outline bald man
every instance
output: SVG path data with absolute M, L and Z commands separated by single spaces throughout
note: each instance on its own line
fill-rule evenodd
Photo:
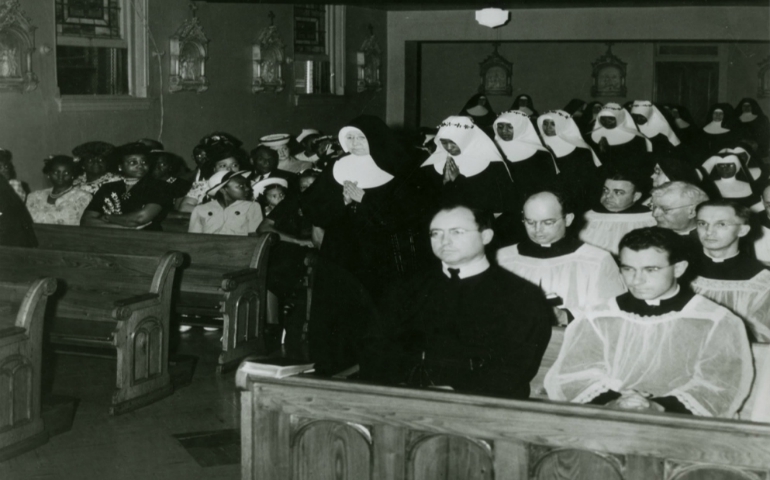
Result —
M 560 191 L 543 190 L 532 195 L 526 200 L 523 209 L 523 220 L 529 240 L 498 250 L 497 259 L 500 266 L 541 287 L 555 310 L 559 324 L 565 325 L 573 318 L 579 318 L 588 307 L 603 303 L 626 291 L 619 270 L 610 253 L 597 247 L 586 244 L 568 234 L 568 228 L 574 220 L 575 214 Z

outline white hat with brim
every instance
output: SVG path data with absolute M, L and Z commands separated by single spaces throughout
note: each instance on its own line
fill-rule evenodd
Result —
M 291 135 L 289 134 L 272 134 L 260 138 L 261 145 L 264 145 L 272 148 L 276 148 L 280 146 L 285 145 L 290 141 Z
M 261 180 L 253 185 L 254 197 L 255 198 L 263 194 L 267 187 L 271 185 L 280 185 L 284 187 L 284 188 L 288 188 L 288 182 L 285 178 L 277 177 L 270 177 L 265 179 Z
M 212 197 L 234 177 L 239 175 L 246 178 L 251 172 L 246 170 L 235 172 L 225 170 L 217 172 L 209 178 L 208 182 L 209 188 L 206 195 Z
M 303 129 L 301 133 L 296 137 L 296 142 L 300 143 L 307 137 L 311 135 L 318 135 L 321 133 L 317 130 L 313 129 Z

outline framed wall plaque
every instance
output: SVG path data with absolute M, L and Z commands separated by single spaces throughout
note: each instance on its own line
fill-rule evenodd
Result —
M 38 86 L 38 79 L 32 69 L 32 54 L 35 48 L 35 42 L 34 33 L 36 28 L 31 23 L 22 10 L 18 0 L 10 0 L 0 5 L 0 91 L 5 90 L 23 92 L 33 91 Z
M 493 45 L 494 50 L 492 54 L 485 59 L 480 64 L 480 70 L 481 84 L 478 89 L 479 93 L 490 95 L 512 95 L 512 76 L 513 64 L 498 53 L 499 43 L 495 42 Z
M 626 68 L 627 64 L 613 54 L 611 50 L 612 43 L 607 43 L 607 52 L 592 63 L 592 84 L 591 93 L 592 97 L 625 97 L 627 94 L 626 81 Z

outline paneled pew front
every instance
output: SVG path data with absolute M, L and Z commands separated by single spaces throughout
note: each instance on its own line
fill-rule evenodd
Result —
M 79 353 L 102 353 L 106 350 L 117 356 L 117 376 L 110 409 L 111 414 L 119 414 L 151 403 L 173 393 L 168 370 L 168 351 L 170 304 L 175 272 L 184 259 L 180 252 L 170 252 L 156 256 L 118 255 L 4 247 L 0 251 L 0 282 L 26 282 L 45 276 L 57 278 L 59 289 L 50 299 L 45 323 L 48 340 L 61 352 L 77 347 Z
M 270 246 L 278 242 L 278 236 L 272 233 L 255 237 L 121 230 L 37 224 L 34 229 L 41 249 L 51 249 L 84 252 L 113 253 L 129 253 L 137 255 L 159 255 L 168 250 L 182 251 L 186 257 L 183 268 L 179 272 L 178 288 L 175 292 L 172 310 L 175 314 L 223 319 L 222 351 L 219 357 L 217 370 L 221 372 L 229 367 L 234 367 L 243 357 L 261 352 L 266 314 L 266 285 L 267 265 Z
M 719 420 L 678 415 L 621 411 L 600 407 L 554 403 L 541 400 L 519 401 L 446 392 L 379 386 L 302 376 L 277 379 L 250 377 L 239 370 L 236 380 L 242 391 L 242 480 L 283 479 L 392 479 L 618 480 L 765 480 L 770 478 L 770 425 L 729 420 Z
M 57 284 L 54 278 L 42 278 L 29 283 L 0 283 L 0 462 L 36 447 L 46 442 L 48 437 L 45 431 L 41 414 L 41 395 L 42 339 L 44 318 L 48 297 L 56 291 Z

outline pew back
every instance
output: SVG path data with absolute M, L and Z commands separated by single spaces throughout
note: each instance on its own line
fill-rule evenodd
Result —
M 378 386 L 300 376 L 278 379 L 252 377 L 239 370 L 236 380 L 242 391 L 242 479 L 307 479 L 330 478 L 405 479 L 432 479 L 635 480 L 758 479 L 770 476 L 770 425 L 665 414 L 619 411 L 593 406 L 560 404 L 543 401 L 520 401 L 425 390 Z
M 169 250 L 177 250 L 185 253 L 192 265 L 212 265 L 234 269 L 256 268 L 255 247 L 259 240 L 254 237 L 226 236 L 216 235 L 141 231 L 120 231 L 112 229 L 36 224 L 35 231 L 40 249 L 80 251 L 103 253 L 125 252 L 135 255 L 159 255 Z

